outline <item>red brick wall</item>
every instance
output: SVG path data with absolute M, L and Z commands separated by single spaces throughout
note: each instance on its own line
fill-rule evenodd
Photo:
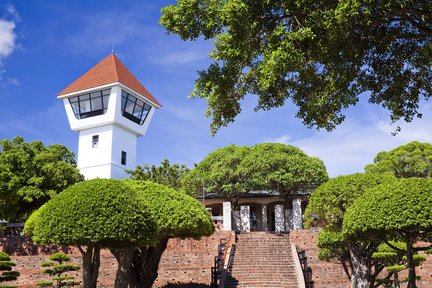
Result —
M 211 268 L 213 264 L 213 260 L 217 253 L 217 248 L 220 238 L 229 236 L 232 232 L 215 232 L 211 237 L 204 237 L 200 240 L 186 239 L 170 239 L 166 250 L 162 257 L 159 269 L 159 276 L 155 283 L 154 287 L 161 287 L 169 283 L 196 283 L 209 284 L 211 276 Z M 12 255 L 12 259 L 17 265 L 14 270 L 19 271 L 21 275 L 16 282 L 8 282 L 12 285 L 16 285 L 21 288 L 25 288 L 36 287 L 35 283 L 39 281 L 49 280 L 49 276 L 39 271 L 43 270 L 40 267 L 41 262 L 48 260 L 49 255 L 60 250 L 69 253 L 72 257 L 71 263 L 80 265 L 82 260 L 79 251 L 73 248 L 68 248 L 62 249 L 56 246 L 45 247 L 35 246 L 27 239 L 18 237 L 0 239 L 0 251 L 4 251 Z M 101 265 L 99 273 L 99 281 L 98 287 L 113 287 L 117 266 L 117 262 L 113 255 L 107 250 L 101 251 Z M 77 281 L 81 281 L 81 271 L 75 271 L 66 275 L 75 276 Z M 231 236 L 231 241 L 234 241 L 235 236 Z
M 318 234 L 318 230 L 295 230 L 290 232 L 290 239 L 297 247 L 306 251 L 306 255 L 308 259 L 308 264 L 312 269 L 312 274 L 315 285 L 315 288 L 325 288 L 329 287 L 336 288 L 343 288 L 350 287 L 350 283 L 341 265 L 318 260 L 317 256 L 318 252 L 318 248 L 316 244 Z M 418 288 L 432 288 L 432 255 L 422 254 L 427 257 L 427 259 L 422 266 L 416 268 L 417 275 L 422 278 L 417 283 Z M 407 285 L 402 285 L 403 287 Z

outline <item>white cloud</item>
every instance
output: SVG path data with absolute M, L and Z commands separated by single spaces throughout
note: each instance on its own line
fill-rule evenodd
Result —
M 21 19 L 16 9 L 11 3 L 7 3 L 6 6 L 6 13 L 5 18 L 9 18 L 13 19 L 14 22 L 20 22 L 21 20 Z
M 132 45 L 136 45 L 136 41 L 134 41 L 134 37 L 144 30 L 146 29 L 130 15 L 123 14 L 120 18 L 118 12 L 109 12 L 101 14 L 96 17 L 93 14 L 82 19 L 81 25 L 71 37 L 67 41 L 68 46 L 78 53 L 84 52 L 88 53 L 91 52 L 95 53 L 104 50 L 108 53 L 112 50 L 116 51 L 116 46 L 121 45 L 129 41 Z
M 412 141 L 427 142 L 432 142 L 432 127 L 430 124 L 432 120 L 432 109 L 431 105 L 426 105 L 423 110 L 428 111 L 422 119 L 417 119 L 410 123 L 400 123 L 402 130 L 395 137 L 390 134 L 395 131 L 395 127 L 389 124 L 388 117 L 379 114 L 367 115 L 369 121 L 362 123 L 350 120 L 345 123 L 332 132 L 319 132 L 303 138 L 296 138 L 287 134 L 271 139 L 266 139 L 266 141 L 283 143 L 293 145 L 298 147 L 310 155 L 318 157 L 323 160 L 331 177 L 359 172 L 363 172 L 366 165 L 372 163 L 376 154 L 381 151 L 388 151 Z
M 201 50 L 199 51 L 195 51 L 191 50 L 187 49 L 189 50 L 185 50 L 171 52 L 162 54 L 158 57 L 154 57 L 153 56 L 152 61 L 157 64 L 168 65 L 173 65 L 186 64 L 209 59 L 208 58 L 208 54 L 207 54 Z
M 14 6 L 9 3 L 5 7 L 6 12 L 0 19 L 0 67 L 1 69 L 4 65 L 3 61 L 15 51 L 17 47 L 17 41 L 16 43 L 17 35 L 15 30 L 16 26 L 16 23 L 20 22 L 20 17 Z M 19 85 L 19 81 L 14 78 L 4 77 L 6 70 L 2 69 L 0 72 L 0 83 L 2 86 L 9 85 Z M 7 81 L 1 81 L 6 80 Z
M 21 84 L 18 80 L 14 78 L 9 78 L 9 76 L 6 80 L 6 85 L 18 86 L 22 85 Z
M 6 20 L 4 19 L 0 19 L 0 65 L 2 61 L 2 60 L 11 54 L 14 50 L 16 46 L 16 35 L 14 31 L 15 26 L 15 22 Z

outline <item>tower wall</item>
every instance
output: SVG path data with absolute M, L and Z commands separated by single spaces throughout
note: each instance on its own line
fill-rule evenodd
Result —
M 78 158 L 78 167 L 86 179 L 101 178 L 106 178 L 123 179 L 129 177 L 125 170 L 136 169 L 136 158 L 137 136 L 129 131 L 115 125 L 105 125 L 100 127 L 91 128 L 80 131 L 79 137 Z M 125 152 L 125 156 L 126 163 L 122 165 L 122 152 Z M 97 137 L 97 143 L 95 143 L 94 137 Z
M 160 108 L 160 104 L 122 63 L 115 55 L 111 54 L 80 77 L 61 92 L 57 97 L 63 100 L 71 129 L 79 132 L 79 141 L 77 166 L 86 179 L 101 178 L 108 178 L 123 179 L 129 176 L 125 170 L 131 170 L 136 169 L 137 137 L 145 135 L 154 113 L 155 109 Z

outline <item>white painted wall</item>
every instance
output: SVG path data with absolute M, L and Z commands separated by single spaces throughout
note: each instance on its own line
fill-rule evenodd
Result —
M 137 140 L 137 136 L 129 131 L 115 125 L 113 125 L 112 130 L 112 148 L 111 153 L 112 165 L 111 178 L 119 179 L 123 179 L 128 177 L 128 175 L 125 171 L 125 169 L 131 170 L 136 168 L 136 160 Z M 127 158 L 126 165 L 121 165 L 121 151 L 125 151 L 127 154 Z
M 129 177 L 124 169 L 136 169 L 136 158 L 137 136 L 129 131 L 115 125 L 105 125 L 100 127 L 91 128 L 80 131 L 79 139 L 78 156 L 77 166 L 86 179 L 101 178 L 108 178 L 123 179 Z M 121 165 L 121 151 L 127 152 L 127 160 L 126 165 Z M 98 134 L 99 140 L 97 147 L 93 147 L 93 136 Z

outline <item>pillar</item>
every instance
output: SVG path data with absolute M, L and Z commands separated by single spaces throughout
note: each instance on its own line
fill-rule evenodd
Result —
M 267 205 L 262 205 L 262 230 L 264 231 L 268 231 L 268 226 L 267 209 Z
M 293 230 L 293 209 L 285 209 L 285 231 Z
M 223 231 L 231 231 L 232 229 L 231 218 L 232 220 L 232 213 L 231 202 L 223 202 Z
M 299 230 L 303 228 L 302 217 L 301 199 L 296 198 L 298 199 L 292 199 L 293 211 L 293 230 Z
M 278 232 L 285 231 L 284 211 L 284 206 L 280 204 L 279 205 L 275 205 L 275 231 Z
M 251 227 L 250 218 L 250 207 L 247 205 L 243 205 L 245 206 L 240 206 L 240 220 L 241 225 L 240 227 L 241 231 L 250 232 L 250 225 Z

